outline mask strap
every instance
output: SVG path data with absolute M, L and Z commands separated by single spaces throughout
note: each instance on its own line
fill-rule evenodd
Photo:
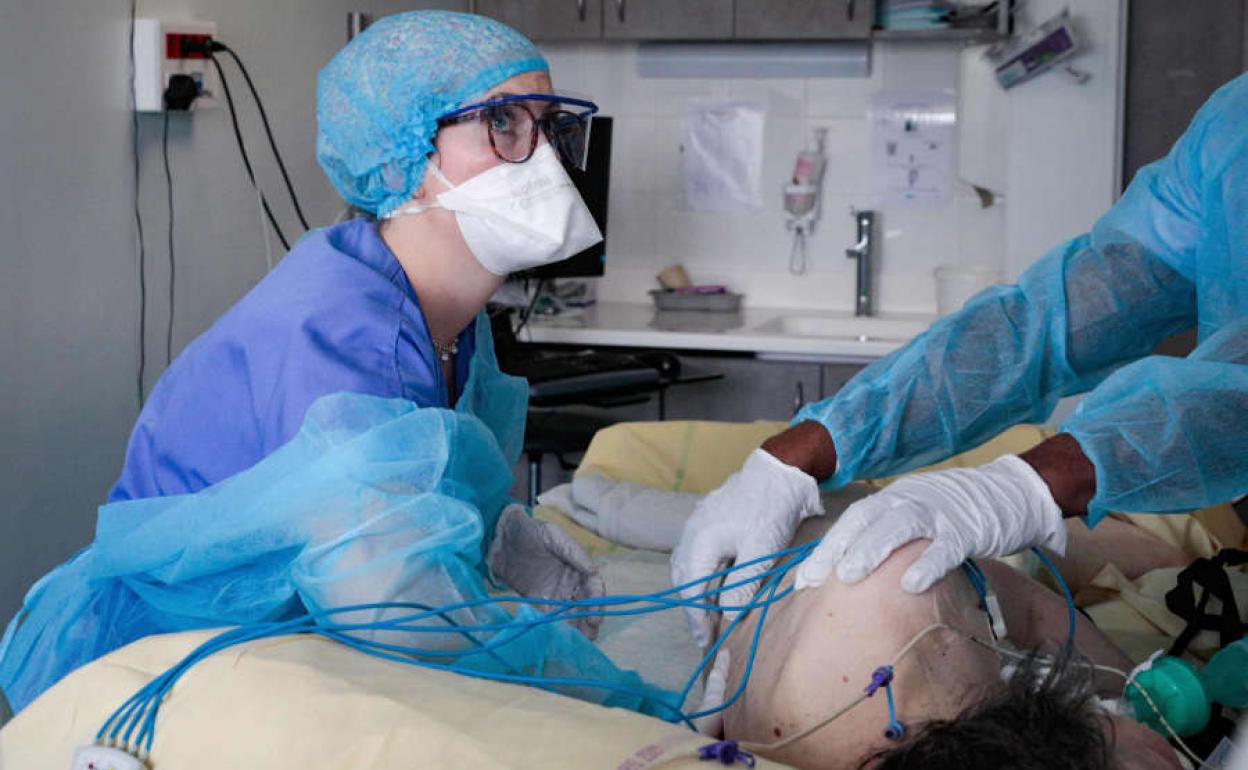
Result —
M 386 219 L 392 219 L 407 215 L 414 215 L 423 213 L 433 208 L 437 208 L 437 206 L 416 204 L 405 208 L 397 209 L 391 212 L 384 217 Z
M 456 187 L 443 173 L 436 163 L 432 163 L 432 157 L 430 160 L 429 167 L 430 171 L 449 189 L 455 189 Z

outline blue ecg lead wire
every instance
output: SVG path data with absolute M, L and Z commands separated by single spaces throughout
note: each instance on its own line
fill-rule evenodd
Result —
M 386 660 L 485 679 L 528 685 L 548 690 L 556 686 L 594 688 L 624 695 L 655 705 L 693 730 L 693 720 L 723 711 L 737 701 L 746 690 L 760 643 L 763 626 L 771 606 L 792 594 L 793 586 L 779 590 L 786 576 L 814 550 L 817 540 L 723 569 L 705 577 L 648 594 L 606 596 L 583 600 L 561 600 L 507 596 L 483 597 L 438 607 L 409 602 L 363 604 L 304 613 L 288 620 L 242 626 L 221 633 L 199 645 L 183 659 L 135 693 L 108 717 L 97 734 L 97 741 L 151 752 L 159 706 L 182 675 L 198 662 L 228 647 L 261 639 L 292 634 L 313 634 L 335 641 L 368 655 Z M 737 613 L 703 657 L 672 704 L 648 691 L 613 682 L 523 674 L 495 653 L 540 625 L 593 616 L 633 616 L 667 610 L 676 607 L 693 607 L 712 611 Z M 734 692 L 717 707 L 685 713 L 682 707 L 696 683 L 727 640 L 753 609 L 760 612 L 751 640 L 742 678 Z M 459 634 L 471 645 L 467 649 L 452 651 L 388 643 L 351 636 L 360 631 Z M 550 608 L 533 616 L 500 623 L 460 624 L 450 621 L 453 612 L 501 604 L 522 604 Z M 1073 645 L 1076 619 L 1072 596 L 1055 565 L 1037 549 L 1033 549 L 1055 580 L 1067 603 L 1070 623 L 1067 645 Z M 756 581 L 762 585 L 750 601 L 741 605 L 717 606 L 711 598 Z M 337 622 L 332 619 L 351 612 L 380 611 L 411 611 L 385 620 L 365 622 Z M 486 653 L 504 666 L 501 672 L 466 668 L 457 661 Z M 982 599 L 987 590 L 985 576 L 976 564 L 969 562 L 962 567 Z M 733 572 L 786 557 L 792 558 L 757 575 L 730 581 Z M 891 685 L 885 687 L 890 707 L 890 731 L 905 732 L 893 713 Z M 724 577 L 724 584 L 683 598 L 681 593 L 710 583 Z M 426 658 L 457 658 L 456 662 L 438 663 Z M 480 633 L 496 634 L 487 642 L 476 637 Z M 412 625 L 428 621 L 434 625 Z

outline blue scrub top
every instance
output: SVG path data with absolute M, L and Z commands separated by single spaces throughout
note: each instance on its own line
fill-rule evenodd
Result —
M 132 432 L 121 476 L 109 494 L 109 502 L 196 492 L 249 468 L 297 434 L 309 406 L 321 396 L 343 391 L 409 400 L 420 406 L 450 407 L 446 385 L 417 297 L 395 256 L 380 238 L 376 223 L 356 218 L 306 235 L 274 270 L 176 358 L 152 391 Z M 460 334 L 455 364 L 456 398 L 464 391 L 475 346 L 475 322 Z

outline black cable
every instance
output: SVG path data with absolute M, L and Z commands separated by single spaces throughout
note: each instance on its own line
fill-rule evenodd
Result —
M 222 84 L 222 89 L 225 96 L 234 132 L 243 162 L 252 185 L 258 192 L 261 198 L 262 207 L 285 250 L 289 251 L 290 245 L 277 222 L 265 195 L 258 184 L 245 147 L 228 81 L 218 59 L 215 55 L 209 54 L 209 58 L 213 62 Z
M 131 114 L 132 118 L 131 131 L 134 180 L 134 211 L 138 244 L 139 329 L 138 347 L 139 351 L 139 362 L 137 376 L 137 394 L 138 406 L 141 411 L 144 399 L 144 384 L 146 363 L 145 352 L 146 291 L 145 274 L 145 243 L 139 196 L 140 188 L 139 122 L 137 107 L 134 101 L 135 78 L 134 45 L 137 0 L 131 0 L 130 5 L 129 47 L 130 59 L 129 73 Z
M 175 231 L 174 191 L 169 155 L 168 144 L 170 110 L 167 103 L 163 115 L 162 146 L 163 163 L 167 189 L 168 223 L 168 258 L 169 262 L 168 303 L 168 320 L 166 332 L 166 352 L 167 366 L 172 363 L 173 335 L 175 312 L 175 302 L 176 271 L 174 235 Z
M 521 315 L 519 323 L 514 333 L 517 337 L 528 323 L 532 314 L 541 295 L 545 279 L 538 279 L 536 287 L 533 296 L 527 307 Z
M 277 145 L 261 98 L 248 71 L 243 62 L 236 52 L 225 44 L 218 41 L 213 41 L 213 47 L 225 52 L 234 60 L 241 72 L 255 100 L 263 126 L 275 159 L 297 215 L 305 231 L 310 229 L 308 222 L 303 212 L 298 198 Z

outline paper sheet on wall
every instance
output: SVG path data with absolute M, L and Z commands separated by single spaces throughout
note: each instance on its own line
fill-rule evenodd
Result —
M 765 119 L 765 111 L 762 105 L 750 102 L 731 101 L 699 103 L 690 106 L 686 112 L 682 146 L 682 164 L 687 207 L 694 211 L 722 213 L 734 213 L 759 210 L 762 206 L 760 187 Z
M 947 202 L 951 197 L 955 177 L 956 107 L 953 95 L 945 92 L 924 93 L 888 93 L 875 95 L 872 102 L 872 167 L 874 196 L 878 205 L 901 204 L 933 205 Z

